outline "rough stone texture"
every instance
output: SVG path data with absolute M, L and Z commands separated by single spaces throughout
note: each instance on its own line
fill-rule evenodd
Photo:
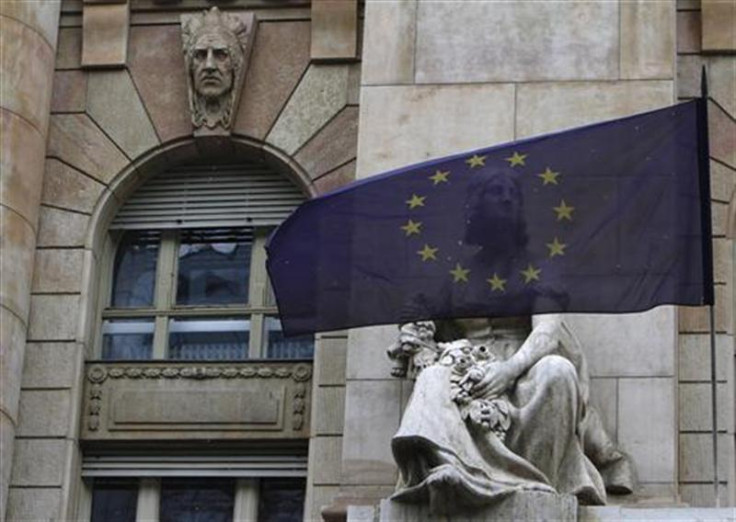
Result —
M 25 0 L 4 0 L 0 5 L 0 15 L 15 19 L 30 27 L 42 37 L 50 48 L 56 44 L 58 29 L 61 0 L 38 0 L 33 2 L 29 2 Z
M 675 482 L 676 431 L 674 386 L 672 378 L 638 378 L 634 379 L 622 378 L 619 382 L 618 439 L 621 448 L 631 456 L 636 465 L 639 481 L 644 482 Z
M 26 390 L 21 393 L 19 420 L 17 431 L 17 436 L 31 437 L 35 436 L 42 437 L 57 436 L 64 437 L 69 430 L 71 407 L 69 390 L 37 391 Z
M 40 174 L 43 170 L 43 151 L 45 147 L 45 139 L 37 130 L 23 119 L 8 111 L 0 108 L 0 124 L 2 128 L 0 135 L 0 169 L 3 173 L 0 177 L 0 194 L 2 194 L 2 203 L 22 216 L 31 227 L 35 227 L 38 219 L 38 203 L 40 196 L 43 179 Z
M 680 433 L 680 480 L 686 482 L 705 482 L 710 481 L 712 488 L 713 474 L 713 446 L 711 433 Z M 733 456 L 730 452 L 729 443 L 729 434 L 719 433 L 718 438 L 718 462 L 719 480 L 725 480 L 728 476 L 730 466 L 733 462 Z
M 64 472 L 64 465 L 66 458 L 66 444 L 65 440 L 31 439 L 22 439 L 15 442 L 15 453 L 11 478 L 11 486 L 61 486 Z
M 33 275 L 32 292 L 37 293 L 69 293 L 80 292 L 82 284 L 83 261 L 84 249 L 45 249 L 36 251 Z
M 578 516 L 580 522 L 600 522 L 639 521 L 657 521 L 661 520 L 670 521 L 674 520 L 698 522 L 733 522 L 735 518 L 733 508 L 718 508 L 702 509 L 681 507 L 661 508 L 631 508 L 620 506 L 608 506 L 604 507 L 592 506 L 580 506 Z M 683 496 L 683 502 L 688 502 Z
M 364 85 L 406 84 L 414 82 L 414 54 L 416 34 L 416 22 L 417 0 L 397 2 L 366 1 L 365 14 L 364 48 L 371 51 L 364 53 L 362 65 L 362 81 Z
M 733 247 L 732 240 L 724 238 L 714 238 L 713 245 L 714 280 L 718 283 L 729 283 L 733 275 Z
M 309 68 L 265 140 L 270 144 L 279 148 L 288 154 L 294 153 L 316 132 L 336 114 L 345 105 L 347 100 L 348 74 L 349 70 L 347 66 L 341 65 L 313 65 Z
M 675 41 L 675 5 L 671 2 L 652 2 L 648 0 L 620 1 L 620 79 L 645 79 L 660 78 L 669 79 L 673 77 L 674 71 Z
M 128 164 L 128 160 L 123 154 L 102 132 L 88 116 L 80 114 L 70 114 L 68 115 L 55 115 L 51 117 L 47 152 L 49 156 L 56 157 L 61 159 L 102 182 L 107 183 Z
M 72 343 L 29 343 L 26 345 L 25 362 L 22 377 L 22 387 L 27 388 L 61 388 L 72 387 L 76 382 L 74 375 L 75 361 L 78 351 L 77 346 Z
M 310 24 L 306 22 L 261 22 L 257 29 L 254 47 L 246 77 L 237 117 L 233 127 L 233 132 L 247 135 L 262 140 L 269 131 L 280 112 L 294 90 L 309 64 L 310 54 Z
M 43 340 L 58 341 L 75 340 L 76 336 L 78 319 L 78 307 L 79 295 L 34 295 L 31 299 L 31 308 L 29 322 L 28 339 L 35 341 Z
M 733 194 L 734 188 L 736 184 L 735 174 L 733 170 L 715 161 L 710 161 L 711 177 L 711 199 L 725 203 L 729 203 Z
M 0 273 L 3 281 L 0 287 L 0 304 L 10 309 L 20 318 L 27 318 L 29 309 L 29 295 L 32 276 L 35 234 L 30 225 L 15 212 L 0 206 L 0 250 Z
M 84 247 L 87 230 L 87 225 L 89 221 L 89 216 L 73 212 L 42 206 L 40 210 L 39 223 L 39 231 L 37 243 L 39 247 Z
M 345 384 L 345 371 L 347 347 L 345 338 L 331 338 L 323 337 L 318 339 L 318 346 L 315 352 L 315 373 L 314 378 L 315 382 L 318 386 L 331 385 L 341 386 Z
M 323 508 L 332 504 L 334 498 L 339 494 L 340 488 L 337 486 L 314 486 L 310 489 L 308 485 L 307 497 L 305 503 L 305 519 L 315 521 L 322 520 L 321 512 Z
M 51 106 L 51 112 L 84 112 L 86 104 L 87 82 L 87 74 L 82 71 L 76 70 L 63 70 L 55 72 Z
M 721 108 L 712 103 L 709 103 L 708 117 L 710 154 L 714 159 L 718 159 L 736 169 L 736 121 Z
M 684 502 L 691 506 L 702 506 L 710 510 L 715 504 L 715 500 L 714 489 L 712 484 L 681 484 L 679 489 L 682 502 Z M 726 485 L 719 486 L 719 499 L 722 506 L 727 506 L 729 502 L 729 493 Z M 722 519 L 722 522 L 734 522 L 735 517 L 732 515 L 729 520 L 728 515 Z M 708 519 L 708 522 L 713 522 L 712 519 Z
M 309 462 L 318 463 L 312 473 L 312 480 L 314 484 L 321 485 L 338 485 L 340 481 L 342 446 L 343 441 L 342 437 L 318 437 L 310 439 L 309 458 Z
M 679 427 L 681 431 L 698 431 L 707 432 L 712 430 L 711 385 L 707 383 L 682 383 L 678 385 L 679 393 Z M 732 408 L 727 407 L 733 402 L 729 400 L 728 388 L 726 383 L 720 383 L 717 388 L 718 426 L 719 431 L 724 430 L 731 425 Z
M 700 97 L 700 89 L 702 66 L 707 66 L 709 96 L 714 99 L 732 115 L 736 115 L 736 71 L 736 56 L 718 56 L 687 55 L 678 57 L 677 75 L 678 85 L 678 97 Z
M 398 427 L 400 414 L 399 410 L 400 384 L 399 380 L 371 380 L 369 381 L 348 381 L 346 398 L 342 480 L 342 484 L 379 485 L 395 484 L 397 473 L 390 447 L 390 441 Z M 349 348 L 350 352 L 354 349 L 352 343 Z
M 391 374 L 392 362 L 386 355 L 386 349 L 397 340 L 399 332 L 397 326 L 392 325 L 388 326 L 373 326 L 349 330 L 348 353 L 346 372 L 347 379 L 387 379 Z M 397 378 L 396 382 L 400 382 Z
M 614 79 L 618 77 L 619 61 L 619 28 L 613 21 L 617 20 L 619 6 L 617 2 L 529 3 L 476 2 L 465 4 L 461 10 L 453 1 L 419 2 L 417 17 L 416 83 L 443 83 L 497 81 L 531 81 L 585 79 Z
M 85 67 L 101 67 L 122 66 L 126 65 L 130 15 L 128 2 L 120 4 L 85 4 L 83 11 L 83 38 L 81 63 Z
M 710 381 L 710 336 L 706 334 L 681 334 L 679 346 L 679 382 L 698 381 Z M 716 361 L 717 379 L 721 381 L 727 380 L 728 374 L 729 362 L 733 355 L 733 336 L 718 334 L 716 338 Z
M 715 285 L 715 326 L 717 332 L 722 332 L 733 333 L 732 324 L 733 311 L 730 306 L 732 294 L 732 288 L 720 285 Z M 679 331 L 689 333 L 702 333 L 709 332 L 709 311 L 707 307 L 683 307 L 678 307 Z
M 11 488 L 9 493 L 7 517 L 6 521 L 23 522 L 35 522 L 51 520 L 58 520 L 59 509 L 61 502 L 61 488 Z
M 326 173 L 335 169 L 356 157 L 358 126 L 358 107 L 345 107 L 341 112 L 303 146 L 295 158 L 312 179 L 318 178 Z
M 330 172 L 315 180 L 314 184 L 317 194 L 323 194 L 343 186 L 355 180 L 356 176 L 356 168 L 357 162 L 354 160 Z
M 159 144 L 159 140 L 127 71 L 100 71 L 90 75 L 88 93 L 87 112 L 130 158 L 135 158 L 147 150 Z
M 671 81 L 627 81 L 623 82 L 587 82 L 526 84 L 518 86 L 516 128 L 517 137 L 524 137 L 556 131 L 566 128 L 589 124 L 668 106 L 673 100 L 673 89 Z
M 720 0 L 701 0 L 702 30 L 702 47 L 704 51 L 736 51 L 736 18 L 736 3 Z
M 577 518 L 578 503 L 576 497 L 569 495 L 559 495 L 530 491 L 520 491 L 491 507 L 451 517 L 453 522 L 481 522 L 490 520 L 507 521 L 542 522 L 550 521 L 563 522 L 575 522 Z M 449 522 L 449 518 L 432 515 L 428 510 L 427 506 L 400 503 L 389 500 L 382 500 L 380 507 L 380 522 L 387 522 L 401 521 L 408 522 Z
M 311 58 L 317 60 L 356 59 L 357 46 L 358 0 L 313 0 L 311 7 Z
M 513 140 L 514 85 L 482 85 L 364 87 L 360 106 L 358 160 L 357 174 L 359 178 L 424 160 Z
M 56 62 L 56 69 L 77 69 L 81 67 L 82 31 L 80 28 L 59 28 Z
M 51 93 L 52 74 L 54 65 L 54 50 L 45 39 L 41 38 L 39 34 L 28 27 L 12 19 L 4 17 L 1 21 L 4 30 L 0 33 L 0 46 L 4 50 L 0 59 L 0 69 L 3 73 L 0 77 L 0 90 L 3 94 L 2 99 L 2 107 L 22 116 L 41 133 L 45 133 Z
M 584 347 L 591 375 L 600 377 L 639 376 L 674 376 L 674 359 L 676 308 L 669 306 L 663 306 L 644 313 L 611 315 L 571 314 L 567 317 L 572 329 Z M 610 357 L 615 353 L 617 357 Z M 657 332 L 653 337 L 652 332 Z
M 0 489 L 0 513 L 4 514 L 7 513 L 8 487 L 10 480 L 10 474 L 12 465 L 13 453 L 13 446 L 15 434 L 14 429 L 14 424 L 4 412 L 0 412 L 0 479 L 3 485 Z
M 677 53 L 697 53 L 701 51 L 701 13 L 698 11 L 681 11 L 677 13 L 676 21 L 677 27 Z
M 106 187 L 102 184 L 63 163 L 55 159 L 48 159 L 46 163 L 46 170 L 41 201 L 46 204 L 77 211 L 91 213 L 98 201 L 100 195 Z
M 344 427 L 345 393 L 345 388 L 341 386 L 339 387 L 320 387 L 315 390 L 314 397 L 315 424 L 313 427 L 313 434 L 318 435 L 342 435 Z
M 135 26 L 130 28 L 129 63 L 130 73 L 151 119 L 162 142 L 191 134 L 192 130 L 188 98 L 185 65 L 182 51 L 181 32 L 179 24 L 168 26 Z
M 19 404 L 20 384 L 23 367 L 24 343 L 26 330 L 25 326 L 17 316 L 4 307 L 0 307 L 0 319 L 2 326 L 0 330 L 0 339 L 2 343 L 0 353 L 0 380 L 3 384 L 3 392 L 0 396 L 0 407 L 3 417 L 3 423 L 7 420 L 11 423 L 11 430 L 17 425 Z
M 618 418 L 618 383 L 616 378 L 592 378 L 590 382 L 590 402 L 597 410 L 602 420 L 607 433 L 616 441 L 618 428 L 617 424 Z

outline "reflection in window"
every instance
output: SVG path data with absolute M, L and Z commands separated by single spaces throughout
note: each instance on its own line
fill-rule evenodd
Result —
M 159 249 L 160 235 L 157 231 L 129 231 L 124 234 L 117 250 L 114 265 L 114 273 L 111 306 L 124 308 L 153 306 L 157 259 Z
M 170 324 L 169 358 L 187 360 L 234 360 L 247 358 L 250 334 L 250 321 L 246 319 L 220 318 L 188 318 L 186 319 L 171 319 Z
M 182 236 L 178 252 L 179 266 L 176 303 L 180 305 L 228 304 L 240 303 L 245 304 L 248 300 L 248 287 L 252 241 L 252 231 L 248 229 L 206 229 L 185 231 Z
M 266 358 L 283 359 L 305 359 L 313 357 L 314 349 L 314 337 L 311 335 L 306 335 L 290 337 L 284 337 L 282 330 L 280 321 L 274 317 L 267 317 L 265 323 L 265 330 L 264 334 L 265 338 L 266 354 Z
M 258 515 L 258 522 L 302 522 L 303 516 L 305 493 L 305 480 L 296 478 L 292 479 L 277 479 L 261 479 L 260 484 Z
M 110 360 L 116 359 L 120 360 L 151 359 L 154 331 L 154 319 L 111 319 L 103 321 L 102 338 L 102 358 Z
M 235 479 L 189 479 L 167 478 L 162 480 L 161 488 L 160 517 L 160 522 L 232 522 L 235 499 Z
M 99 478 L 94 480 L 92 495 L 92 509 L 91 522 L 135 522 L 137 505 L 138 489 L 138 479 Z

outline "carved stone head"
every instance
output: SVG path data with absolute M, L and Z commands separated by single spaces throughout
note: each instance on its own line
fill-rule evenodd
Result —
M 187 67 L 190 105 L 194 127 L 212 129 L 219 126 L 224 130 L 229 130 L 236 107 L 248 57 L 250 37 L 254 26 L 252 15 L 246 21 L 233 15 L 220 12 L 216 6 L 198 15 L 182 17 L 182 30 L 183 48 Z

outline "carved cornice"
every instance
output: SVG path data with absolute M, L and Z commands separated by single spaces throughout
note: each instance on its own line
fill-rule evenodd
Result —
M 260 378 L 269 379 L 273 378 L 284 379 L 289 378 L 298 383 L 309 381 L 313 373 L 311 367 L 305 364 L 298 364 L 291 366 L 280 366 L 276 367 L 261 365 L 252 365 L 241 367 L 203 366 L 167 366 L 163 367 L 155 366 L 114 366 L 110 367 L 100 364 L 95 364 L 87 369 L 87 380 L 94 384 L 100 384 L 109 379 L 192 379 L 196 380 L 215 379 L 251 379 Z

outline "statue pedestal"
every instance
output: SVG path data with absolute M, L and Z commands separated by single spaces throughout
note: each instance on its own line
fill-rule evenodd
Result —
M 530 491 L 519 491 L 504 500 L 493 506 L 467 513 L 451 516 L 452 522 L 475 522 L 504 521 L 544 522 L 552 520 L 556 522 L 576 522 L 577 518 L 578 504 L 576 497 L 571 495 L 561 495 Z M 450 517 L 430 515 L 427 505 L 400 503 L 386 499 L 381 502 L 380 509 L 380 522 L 449 522 Z

